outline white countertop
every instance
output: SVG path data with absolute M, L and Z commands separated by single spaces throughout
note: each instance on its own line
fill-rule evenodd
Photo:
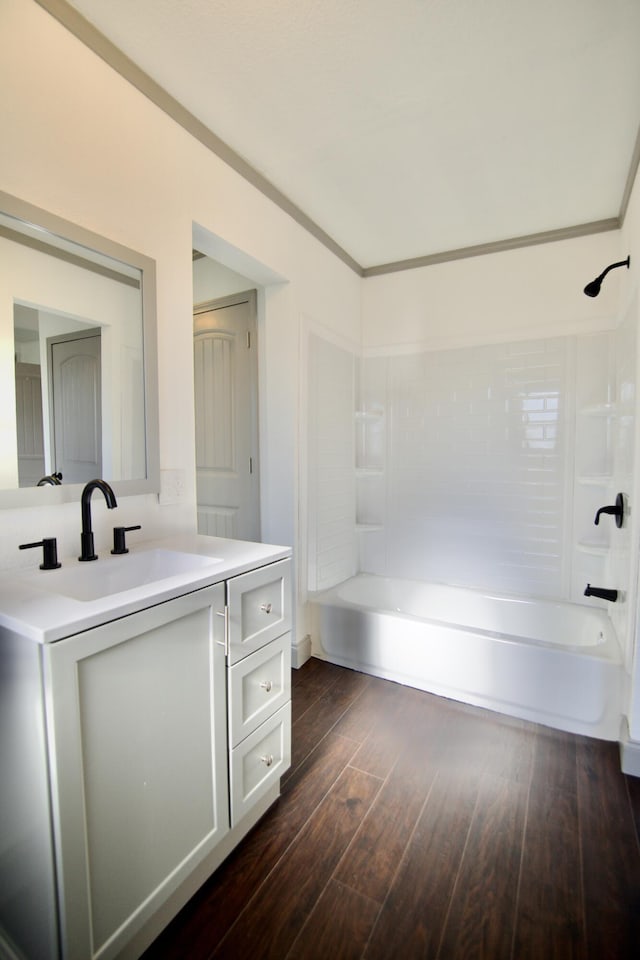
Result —
M 80 563 L 76 557 L 62 557 L 60 570 L 23 569 L 0 574 L 0 637 L 3 630 L 9 630 L 38 643 L 50 643 L 248 571 L 290 556 L 292 548 L 192 534 L 129 544 L 129 554 L 114 557 L 107 551 L 95 561 Z M 75 599 L 64 592 L 68 584 L 75 580 L 81 587 L 83 578 L 91 577 L 92 581 L 104 577 L 105 584 L 112 573 L 121 581 L 128 559 L 135 558 L 130 569 L 140 569 L 144 562 L 143 554 L 150 551 L 174 551 L 185 555 L 182 572 L 93 599 L 84 600 Z M 189 555 L 195 558 L 193 569 L 189 569 Z M 205 558 L 211 558 L 211 564 L 201 564 Z

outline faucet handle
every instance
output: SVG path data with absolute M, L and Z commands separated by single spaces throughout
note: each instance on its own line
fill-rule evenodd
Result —
M 141 529 L 141 524 L 127 527 L 122 526 L 114 527 L 113 531 L 114 537 L 114 546 L 110 553 L 117 555 L 129 553 L 126 545 L 125 534 L 128 532 Z
M 598 509 L 594 521 L 594 525 L 599 525 L 600 516 L 603 514 L 613 515 L 615 517 L 616 527 L 621 528 L 624 521 L 624 497 L 622 493 L 617 493 L 615 504 L 604 506 Z
M 61 564 L 57 558 L 57 545 L 56 538 L 43 538 L 42 541 L 18 545 L 20 550 L 39 547 L 43 547 L 43 561 L 40 565 L 40 570 L 47 570 L 60 568 Z

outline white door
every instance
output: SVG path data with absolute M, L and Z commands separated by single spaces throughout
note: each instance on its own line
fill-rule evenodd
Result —
M 259 540 L 258 406 L 256 342 L 256 293 L 251 291 L 198 306 L 194 312 L 194 365 L 198 530 L 202 534 L 249 540 Z
M 53 469 L 62 473 L 65 483 L 84 482 L 101 476 L 102 465 L 101 434 L 101 337 L 95 333 L 88 335 L 50 339 L 50 347 L 53 424 Z
M 19 487 L 34 486 L 45 473 L 41 377 L 40 364 L 22 363 L 16 362 L 15 368 L 17 440 Z

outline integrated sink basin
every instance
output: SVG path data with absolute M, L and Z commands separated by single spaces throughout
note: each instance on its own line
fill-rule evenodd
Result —
M 176 577 L 199 573 L 208 568 L 224 562 L 219 558 L 167 549 L 152 549 L 118 556 L 101 556 L 98 561 L 67 563 L 59 570 L 38 572 L 37 587 L 76 600 L 89 602 Z

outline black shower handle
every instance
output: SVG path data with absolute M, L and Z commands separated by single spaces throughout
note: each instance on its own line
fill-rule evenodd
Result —
M 601 514 L 610 514 L 615 516 L 616 525 L 619 529 L 623 526 L 624 512 L 624 498 L 622 493 L 618 493 L 616 497 L 616 501 L 614 505 L 610 505 L 599 508 L 596 514 L 594 521 L 595 526 L 599 524 L 599 519 Z

